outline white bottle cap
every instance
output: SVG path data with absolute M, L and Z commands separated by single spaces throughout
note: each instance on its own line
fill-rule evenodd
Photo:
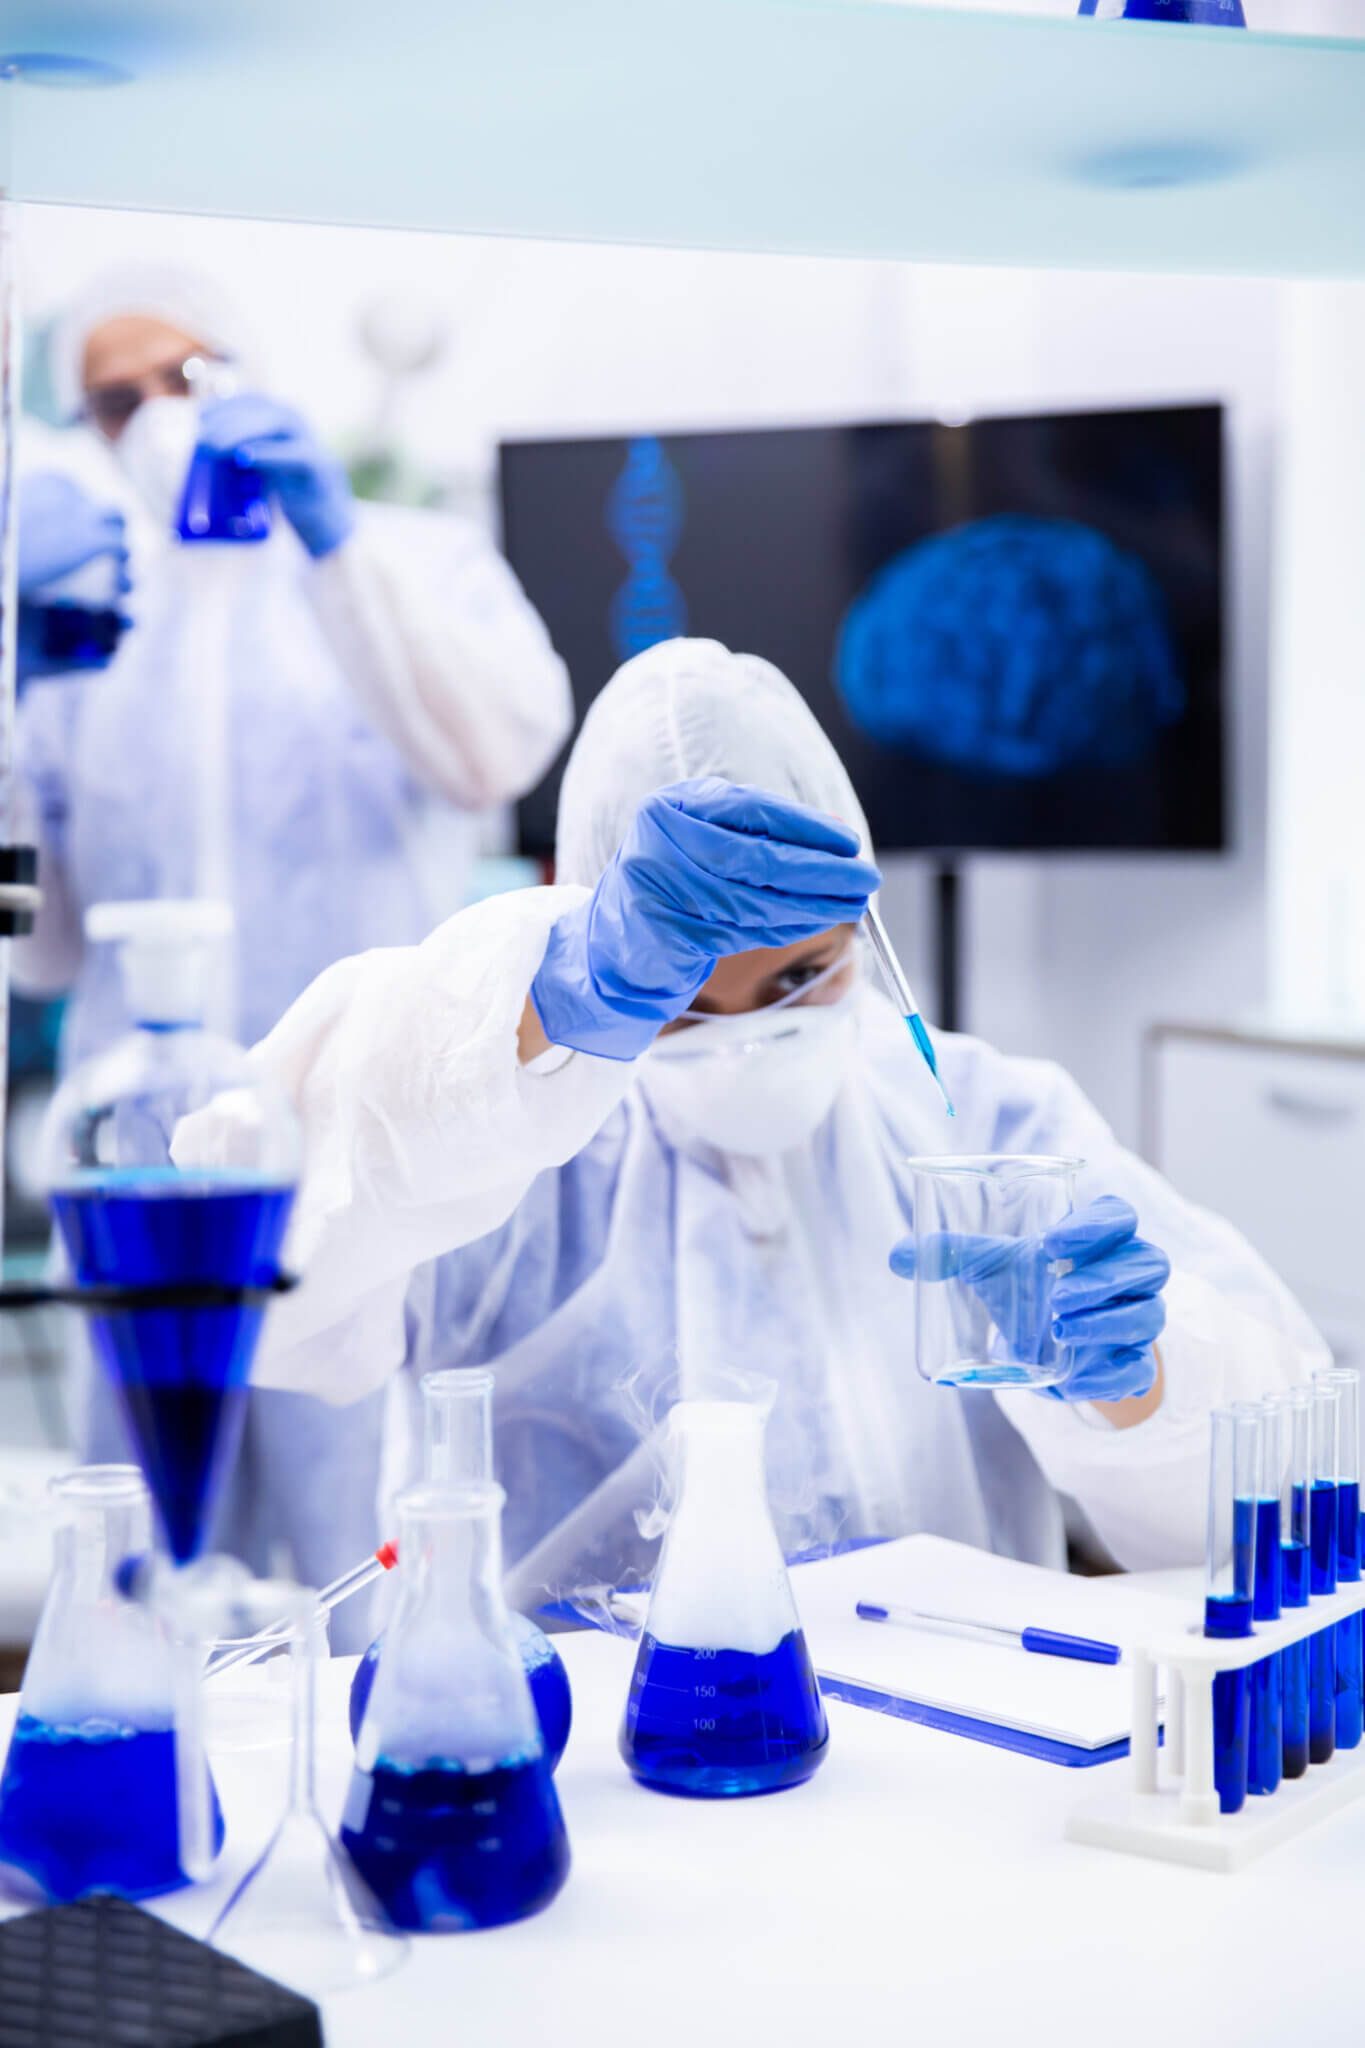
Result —
M 85 935 L 91 943 L 114 942 L 121 945 L 120 963 L 127 1003 L 134 1018 L 144 1024 L 179 1024 L 201 1022 L 206 1001 L 206 949 L 232 935 L 235 919 L 230 903 L 198 899 L 167 899 L 155 901 L 117 901 L 91 904 L 84 917 Z

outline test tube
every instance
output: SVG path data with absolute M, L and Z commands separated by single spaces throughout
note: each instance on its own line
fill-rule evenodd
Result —
M 1335 1593 L 1337 1582 L 1337 1478 L 1339 1423 L 1339 1391 L 1328 1378 L 1315 1376 L 1311 1388 L 1312 1475 L 1309 1524 L 1311 1593 L 1315 1598 Z M 1311 1763 L 1329 1762 L 1335 1750 L 1336 1628 L 1327 1626 L 1309 1638 L 1309 1754 Z
M 1311 1395 L 1307 1387 L 1296 1387 L 1284 1397 L 1285 1466 L 1281 1497 L 1282 1561 L 1282 1606 L 1289 1611 L 1308 1606 L 1310 1595 L 1310 1525 L 1309 1502 L 1312 1468 Z M 1309 1761 L 1309 1642 L 1305 1637 L 1281 1650 L 1283 1739 L 1283 1776 L 1293 1780 L 1306 1774 Z
M 1253 1617 L 1256 1622 L 1279 1619 L 1282 1601 L 1281 1497 L 1286 1463 L 1286 1407 L 1281 1396 L 1271 1396 L 1262 1401 L 1256 1510 L 1256 1534 Z M 1280 1653 L 1272 1653 L 1250 1668 L 1250 1736 L 1248 1784 L 1251 1793 L 1268 1794 L 1278 1790 L 1283 1770 L 1283 1677 Z
M 1255 1579 L 1256 1511 L 1261 1415 L 1258 1403 L 1242 1403 L 1212 1412 L 1211 1429 L 1205 1636 L 1223 1638 L 1245 1637 L 1252 1632 Z M 1216 1673 L 1213 1685 L 1214 1778 L 1222 1813 L 1234 1813 L 1243 1806 L 1248 1790 L 1250 1694 L 1247 1668 Z
M 1359 1472 L 1359 1374 L 1353 1370 L 1336 1369 L 1324 1376 L 1338 1393 L 1337 1498 L 1337 1578 L 1340 1585 L 1358 1583 L 1361 1576 Z M 1365 1724 L 1365 1656 L 1363 1652 L 1361 1613 L 1357 1612 L 1336 1624 L 1335 1746 L 1339 1749 L 1352 1749 L 1360 1745 Z

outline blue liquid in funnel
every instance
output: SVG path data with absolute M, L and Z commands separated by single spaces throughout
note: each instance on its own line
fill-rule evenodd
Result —
M 556 1769 L 565 1749 L 572 1724 L 572 1700 L 567 1672 L 557 1651 L 542 1631 L 527 1618 L 513 1611 L 509 1618 L 538 1719 L 550 1770 Z M 384 1639 L 382 1634 L 372 1642 L 358 1663 L 349 1692 L 348 1717 L 352 1741 L 356 1743 L 377 1672 Z
M 828 1726 L 803 1633 L 793 1629 L 768 1653 L 678 1648 L 659 1643 L 648 1632 L 641 1637 L 619 1742 L 622 1756 L 637 1779 L 657 1789 L 699 1797 L 745 1796 L 799 1784 L 812 1775 L 827 1751 Z
M 166 1730 L 145 1731 L 96 1722 L 60 1728 L 22 1712 L 15 1726 L 0 1783 L 0 1868 L 24 1889 L 33 1884 L 52 1902 L 66 1902 L 94 1892 L 114 1892 L 134 1901 L 175 1889 L 187 1882 L 179 1863 L 173 1732 Z M 215 1847 L 222 1845 L 223 1823 L 215 1790 L 211 1792 Z
M 566 1878 L 571 1858 L 558 1798 L 545 1757 L 508 1761 L 486 1771 L 469 1771 L 459 1763 L 436 1760 L 421 1768 L 407 1768 L 380 1756 L 372 1772 L 354 1771 L 340 1833 L 342 1844 L 395 1925 L 413 1931 L 448 1932 L 499 1925 L 535 1914 L 554 1898 Z
M 218 1480 L 235 1452 L 244 1407 L 245 1385 L 263 1319 L 260 1305 L 189 1309 L 153 1309 L 88 1317 L 96 1352 L 113 1380 L 173 1558 L 184 1563 L 200 1551 Z M 229 1174 L 181 1174 L 173 1169 L 147 1168 L 98 1173 L 53 1193 L 52 1208 L 79 1284 L 145 1285 L 196 1281 L 225 1284 L 265 1284 L 275 1277 L 294 1190 Z

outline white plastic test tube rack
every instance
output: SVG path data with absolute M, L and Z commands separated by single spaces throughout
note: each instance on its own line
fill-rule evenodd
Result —
M 1073 1841 L 1216 1870 L 1235 1870 L 1365 1793 L 1365 1742 L 1282 1784 L 1272 1795 L 1249 1794 L 1239 1813 L 1222 1815 L 1214 1782 L 1212 1694 L 1215 1674 L 1253 1665 L 1267 1655 L 1365 1609 L 1365 1579 L 1282 1614 L 1280 1620 L 1255 1623 L 1252 1636 L 1221 1640 L 1192 1632 L 1152 1640 L 1133 1653 L 1132 1745 L 1129 1767 L 1117 1782 L 1078 1805 L 1067 1818 L 1065 1833 Z M 1158 1671 L 1165 1671 L 1165 1746 L 1159 1746 Z

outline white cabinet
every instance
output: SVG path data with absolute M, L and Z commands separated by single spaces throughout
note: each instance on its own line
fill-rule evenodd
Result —
M 1147 1154 L 1184 1196 L 1224 1215 L 1241 1229 L 1301 1300 L 1343 1362 L 1365 1367 L 1365 1043 L 1327 1041 L 1194 1026 L 1158 1025 L 1149 1034 L 1145 1084 L 1145 1138 Z

